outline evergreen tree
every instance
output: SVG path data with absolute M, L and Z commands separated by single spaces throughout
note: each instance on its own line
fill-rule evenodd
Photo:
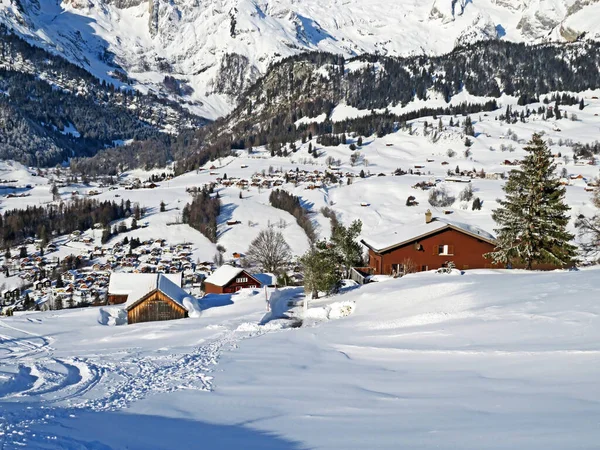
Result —
M 585 106 L 584 101 L 584 100 L 582 97 L 579 104 L 579 109 L 582 110 L 583 110 Z
M 46 229 L 46 227 L 42 225 L 43 226 L 40 226 L 38 234 L 41 241 L 40 246 L 41 250 L 42 250 L 47 246 L 49 241 Z
M 51 193 L 53 197 L 53 200 L 56 201 L 60 199 L 59 189 L 58 188 L 56 184 L 53 184 L 51 188 Z
M 468 115 L 464 123 L 464 131 L 466 135 L 471 136 L 475 136 L 474 128 L 470 117 Z
M 351 268 L 355 266 L 361 262 L 362 252 L 362 248 L 358 241 L 358 237 L 362 230 L 362 221 L 358 219 L 353 221 L 349 227 L 344 226 L 338 222 L 332 222 L 332 232 L 331 241 L 335 250 L 338 254 L 339 262 L 344 271 L 344 276 L 349 277 Z
M 105 229 L 104 227 L 101 238 L 101 243 L 103 244 L 107 242 L 111 237 L 111 231 L 110 226 L 107 226 Z
M 55 298 L 54 296 L 53 304 L 51 305 L 53 310 L 62 310 L 64 306 L 63 304 L 62 297 L 60 296 L 56 296 Z
M 566 230 L 569 220 L 567 213 L 570 209 L 565 203 L 565 189 L 554 174 L 555 166 L 550 150 L 539 134 L 535 134 L 524 149 L 528 154 L 522 161 L 521 168 L 512 170 L 504 187 L 506 198 L 499 201 L 500 208 L 494 210 L 492 216 L 499 228 L 495 230 L 497 234 L 497 246 L 495 251 L 485 256 L 492 258 L 495 263 L 524 263 L 529 270 L 536 263 L 548 263 L 560 266 L 565 266 L 573 263 L 576 255 L 574 246 L 569 243 L 575 237 Z
M 23 309 L 27 311 L 27 310 L 31 310 L 34 306 L 35 304 L 33 300 L 31 298 L 29 294 L 30 293 L 26 293 L 25 297 L 23 301 Z
M 335 290 L 340 281 L 340 274 L 338 270 L 338 259 L 336 253 L 331 246 L 324 242 L 319 242 L 300 258 L 300 262 L 303 267 L 304 275 L 304 285 L 306 293 L 311 293 L 313 299 L 318 298 L 319 292 L 331 293 Z
M 160 212 L 165 212 L 166 210 L 166 205 L 163 200 L 162 202 L 161 200 L 160 205 Z

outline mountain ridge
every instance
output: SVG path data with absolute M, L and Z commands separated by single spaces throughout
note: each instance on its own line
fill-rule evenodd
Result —
M 194 0 L 167 1 L 163 0 L 74 0 L 57 4 L 44 0 L 3 0 L 0 4 L 0 20 L 30 42 L 51 49 L 102 79 L 120 86 L 126 78 L 133 88 L 180 101 L 194 113 L 213 119 L 224 116 L 234 109 L 242 91 L 264 74 L 271 63 L 288 56 L 309 51 L 324 51 L 351 57 L 369 53 L 396 56 L 425 54 L 432 55 L 447 53 L 457 46 L 484 40 L 502 40 L 531 43 L 552 41 L 567 42 L 584 38 L 598 39 L 600 34 L 593 20 L 600 12 L 600 3 L 595 0 L 545 0 L 531 1 L 483 0 L 477 3 L 460 0 L 435 0 L 424 3 L 413 0 L 404 0 L 393 5 L 383 0 L 376 0 L 366 5 L 357 0 L 319 2 L 315 0 L 290 1 L 244 0 L 215 0 L 199 3 Z M 174 78 L 183 90 L 174 93 L 164 84 L 167 77 Z

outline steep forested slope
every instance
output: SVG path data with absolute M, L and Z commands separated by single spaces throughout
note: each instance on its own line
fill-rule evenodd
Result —
M 0 158 L 17 160 L 29 165 L 44 165 L 55 164 L 75 156 L 91 156 L 105 147 L 115 145 L 115 141 L 149 139 L 167 131 L 176 133 L 187 128 L 203 125 L 206 121 L 189 113 L 176 103 L 130 90 L 121 90 L 98 80 L 81 68 L 36 47 L 31 46 L 5 28 L 0 26 Z

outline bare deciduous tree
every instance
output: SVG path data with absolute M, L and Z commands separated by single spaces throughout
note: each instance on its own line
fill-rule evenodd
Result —
M 218 252 L 214 255 L 213 260 L 213 264 L 214 262 L 215 266 L 220 267 L 224 264 L 224 257 L 222 252 Z
M 246 255 L 246 260 L 250 265 L 259 266 L 263 271 L 274 273 L 278 273 L 291 261 L 292 255 L 291 250 L 282 233 L 271 228 L 260 231 L 258 235 L 251 243 Z
M 417 271 L 417 266 L 413 259 L 409 258 L 404 258 L 402 262 L 402 266 L 403 270 L 402 271 L 404 275 L 414 273 Z

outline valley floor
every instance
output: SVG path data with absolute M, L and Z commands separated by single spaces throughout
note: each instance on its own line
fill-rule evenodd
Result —
M 295 311 L 303 320 L 301 328 L 291 328 L 286 320 L 266 321 L 264 293 L 207 298 L 202 318 L 118 327 L 101 326 L 97 322 L 98 308 L 30 313 L 0 320 L 0 411 L 3 448 L 144 449 L 201 448 L 288 449 L 413 448 L 466 448 L 597 449 L 600 411 L 600 270 L 590 269 L 577 272 L 528 273 L 516 271 L 468 271 L 461 276 L 424 273 L 356 288 L 310 303 L 307 312 Z M 282 301 L 302 296 L 300 288 L 283 292 Z

